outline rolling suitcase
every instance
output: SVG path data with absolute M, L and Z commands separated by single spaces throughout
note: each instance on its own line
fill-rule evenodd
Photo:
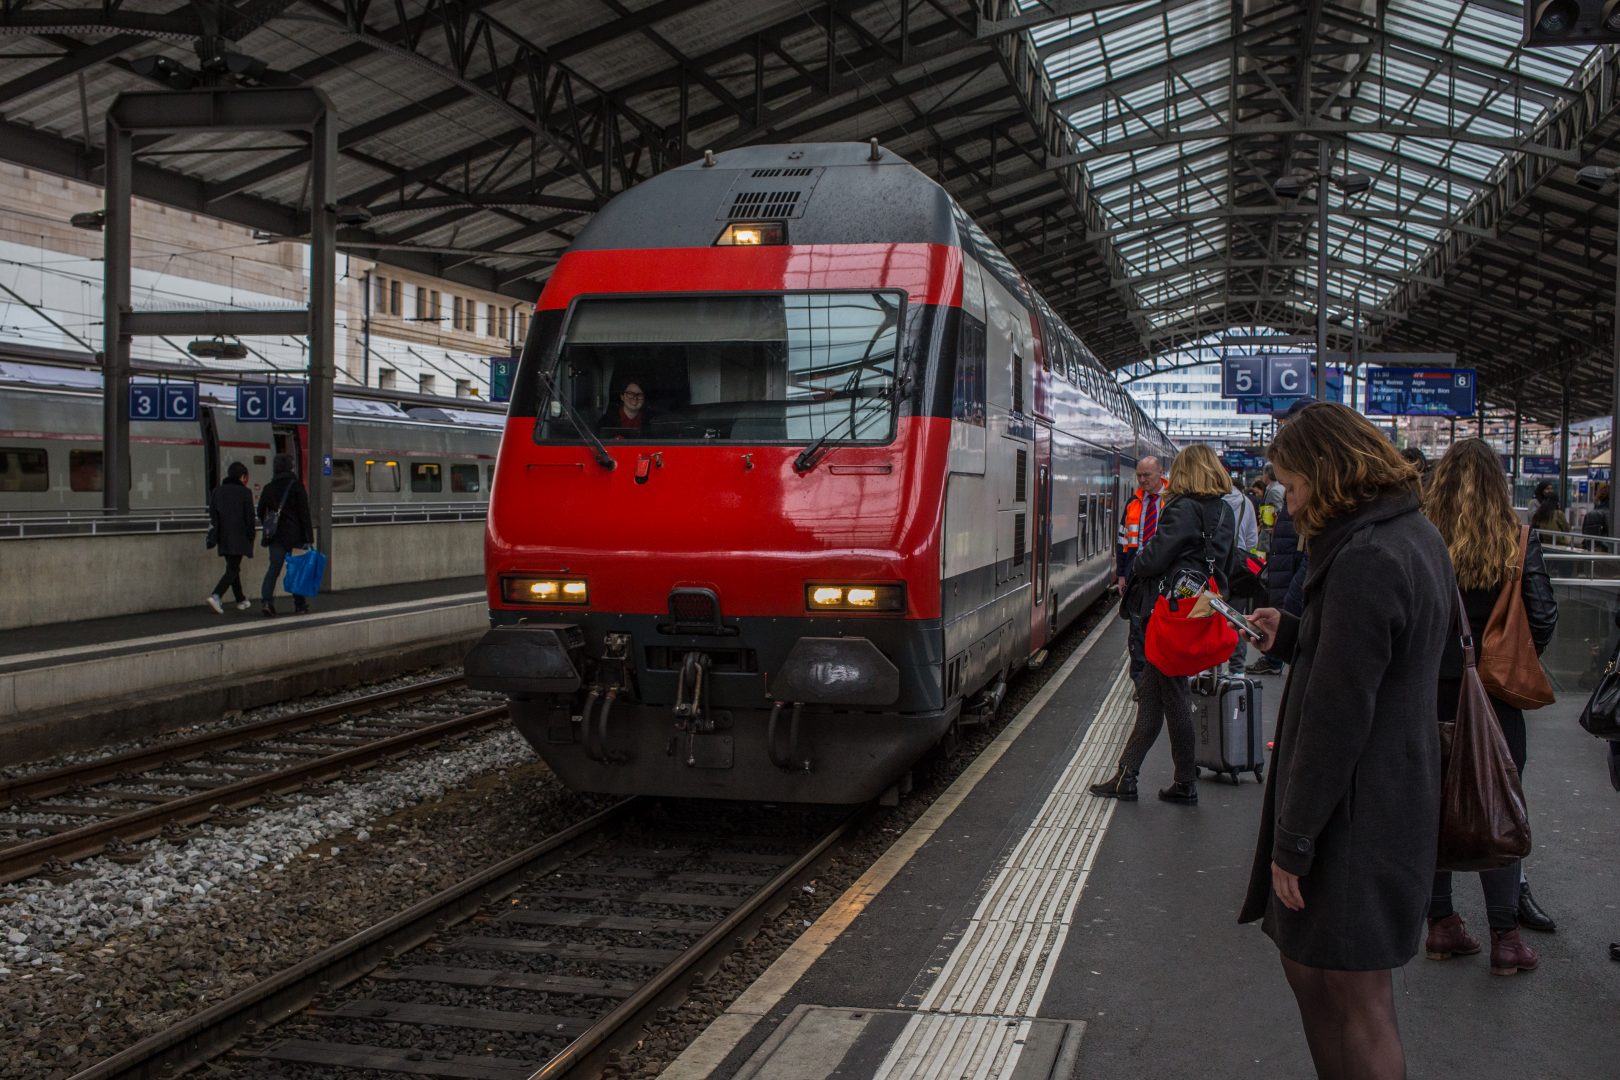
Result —
M 1262 730 L 1261 685 L 1258 680 L 1240 676 L 1228 676 L 1207 672 L 1192 681 L 1193 720 L 1196 740 L 1195 763 L 1198 767 L 1230 776 L 1234 784 L 1241 783 L 1239 773 L 1253 772 L 1258 782 L 1263 782 L 1265 744 Z

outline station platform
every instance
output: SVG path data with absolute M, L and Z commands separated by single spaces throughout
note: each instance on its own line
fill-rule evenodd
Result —
M 1302 1078 L 1315 1074 L 1275 947 L 1258 928 L 1236 923 L 1254 852 L 1263 788 L 1203 778 L 1196 808 L 1162 803 L 1153 794 L 1172 779 L 1167 735 L 1161 735 L 1141 774 L 1142 801 L 1122 804 L 1089 796 L 1086 786 L 1111 772 L 1135 715 L 1124 664 L 1124 623 L 1108 619 L 933 808 L 663 1073 L 664 1080 L 1006 1077 Z M 1512 978 L 1491 977 L 1486 954 L 1437 963 L 1418 957 L 1396 974 L 1395 991 L 1411 1078 L 1612 1078 L 1620 1053 L 1620 966 L 1608 958 L 1608 942 L 1620 939 L 1620 796 L 1609 785 L 1604 747 L 1575 723 L 1585 695 L 1573 694 L 1532 716 L 1526 788 L 1537 846 L 1526 865 L 1538 899 L 1559 922 L 1557 934 L 1524 934 L 1542 958 L 1539 970 Z M 1475 875 L 1457 875 L 1456 909 L 1484 937 L 1484 901 Z M 1262 678 L 1269 739 L 1283 680 Z
M 200 601 L 192 607 L 0 631 L 0 760 L 15 762 L 171 728 L 236 710 L 428 666 L 460 663 L 465 651 L 488 624 L 482 577 L 460 577 L 324 593 L 311 601 L 311 614 L 293 615 L 291 596 L 277 596 L 277 617 L 262 616 L 257 606 L 241 612 L 228 602 L 222 616 Z

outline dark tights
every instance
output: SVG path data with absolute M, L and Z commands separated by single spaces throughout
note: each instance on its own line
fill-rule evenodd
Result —
M 1306 1037 L 1319 1080 L 1404 1080 L 1407 1073 L 1394 1005 L 1391 970 L 1347 971 L 1310 967 L 1282 957 L 1283 968 L 1298 1005 Z
M 1517 929 L 1522 862 L 1516 861 L 1505 867 L 1478 872 L 1485 899 L 1488 926 L 1493 930 L 1504 931 Z M 1493 699 L 1493 706 L 1514 763 L 1522 777 L 1526 765 L 1527 751 L 1526 726 L 1522 712 Z M 1434 877 L 1428 916 L 1432 920 L 1440 920 L 1454 913 L 1452 872 L 1437 871 Z

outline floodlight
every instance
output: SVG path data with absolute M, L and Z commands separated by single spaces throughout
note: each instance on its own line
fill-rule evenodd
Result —
M 92 211 L 73 214 L 69 220 L 71 227 L 93 231 L 102 231 L 105 225 L 105 212 L 101 210 Z
M 350 203 L 339 203 L 327 207 L 335 216 L 337 224 L 345 226 L 360 226 L 369 223 L 374 216 L 368 207 Z
M 1594 190 L 1600 190 L 1615 180 L 1617 172 L 1614 168 L 1602 166 L 1584 166 L 1577 172 L 1577 182 L 1583 187 Z
M 1334 183 L 1344 194 L 1353 195 L 1363 193 L 1370 189 L 1373 183 L 1372 178 L 1367 174 L 1357 171 L 1349 171 L 1332 177 Z
M 1291 170 L 1275 180 L 1273 186 L 1275 193 L 1282 198 L 1296 198 L 1312 184 L 1315 178 L 1311 174 L 1298 170 Z
M 1613 44 L 1620 43 L 1620 0 L 1530 0 L 1524 4 L 1524 25 L 1522 45 L 1546 47 Z
M 186 350 L 190 355 L 202 358 L 212 358 L 234 360 L 246 359 L 248 355 L 248 348 L 238 341 L 227 341 L 217 337 L 212 339 L 196 339 L 187 344 Z
M 178 90 L 188 90 L 194 87 L 199 80 L 198 73 L 168 57 L 160 55 L 150 55 L 130 60 L 130 70 L 136 74 L 149 79 L 168 88 Z

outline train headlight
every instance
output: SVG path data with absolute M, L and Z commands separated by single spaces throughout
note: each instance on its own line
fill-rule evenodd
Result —
M 727 226 L 715 241 L 715 246 L 769 246 L 786 244 L 786 228 L 784 223 L 777 221 L 765 222 L 738 222 Z
M 904 586 L 896 584 L 806 584 L 806 606 L 808 611 L 901 612 L 905 610 Z
M 512 576 L 501 578 L 502 597 L 505 602 L 514 604 L 583 605 L 588 603 L 589 593 L 587 581 L 579 579 L 545 578 Z

